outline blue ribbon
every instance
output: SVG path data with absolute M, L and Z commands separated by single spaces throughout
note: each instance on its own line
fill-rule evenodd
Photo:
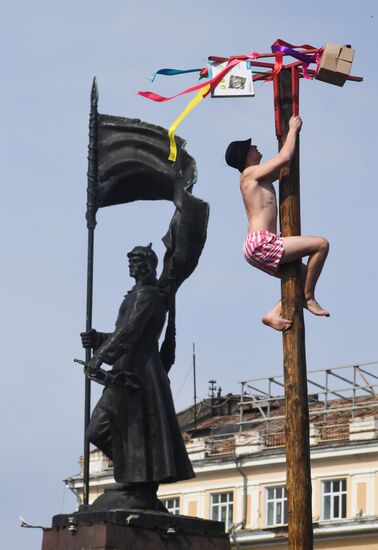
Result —
M 174 69 L 164 68 L 159 70 L 152 74 L 151 78 L 151 82 L 153 82 L 157 75 L 162 75 L 169 76 L 187 73 L 197 72 L 201 72 L 202 68 L 198 69 L 194 69 L 184 70 Z

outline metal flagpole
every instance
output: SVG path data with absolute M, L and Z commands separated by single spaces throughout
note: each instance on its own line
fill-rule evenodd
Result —
M 94 78 L 91 93 L 91 105 L 89 125 L 88 165 L 87 182 L 88 180 L 87 195 L 87 207 L 86 216 L 88 232 L 87 271 L 87 288 L 86 311 L 86 332 L 90 331 L 92 327 L 93 284 L 94 233 L 96 222 L 96 199 L 97 177 L 97 135 L 98 115 L 97 111 L 98 97 L 96 78 Z M 84 453 L 83 476 L 83 504 L 88 506 L 89 488 L 89 467 L 90 443 L 86 435 L 91 413 L 91 382 L 88 377 L 85 377 L 85 394 L 84 417 Z M 88 363 L 91 357 L 91 350 L 86 348 L 85 357 L 85 362 Z
M 196 431 L 197 427 L 197 404 L 196 383 L 196 360 L 195 347 L 195 343 L 193 343 L 193 375 L 194 395 L 194 428 Z

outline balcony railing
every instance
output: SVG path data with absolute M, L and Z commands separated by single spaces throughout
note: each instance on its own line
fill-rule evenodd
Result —
M 274 447 L 280 447 L 285 446 L 285 433 L 283 432 L 278 432 L 274 433 L 270 432 L 266 432 L 268 433 L 263 434 L 263 438 L 265 447 L 269 448 Z
M 320 432 L 320 437 L 321 441 L 340 440 L 349 439 L 349 423 L 345 424 L 339 424 L 327 425 L 319 426 Z
M 215 439 L 210 441 L 209 450 L 209 456 L 219 455 L 234 454 L 236 446 L 234 437 L 230 438 L 224 439 Z

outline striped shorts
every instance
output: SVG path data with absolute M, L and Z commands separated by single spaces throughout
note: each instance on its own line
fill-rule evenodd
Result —
M 248 234 L 244 242 L 243 249 L 243 254 L 247 262 L 253 266 L 271 275 L 279 277 L 278 271 L 283 252 L 283 240 L 279 235 L 263 230 L 261 230 Z

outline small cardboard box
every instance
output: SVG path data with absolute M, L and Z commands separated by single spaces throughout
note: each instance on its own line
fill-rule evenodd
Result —
M 355 51 L 350 47 L 328 43 L 324 48 L 320 63 L 315 79 L 339 86 L 343 86 L 350 73 Z

